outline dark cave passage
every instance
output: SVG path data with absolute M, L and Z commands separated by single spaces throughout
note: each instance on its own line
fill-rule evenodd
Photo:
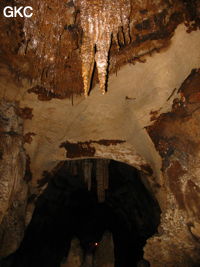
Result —
M 75 237 L 79 239 L 81 248 L 83 252 L 83 262 L 81 266 L 88 267 L 97 266 L 92 263 L 84 263 L 89 254 L 93 258 L 105 231 L 109 231 L 112 235 L 114 246 L 114 261 L 113 266 L 118 267 L 131 267 L 136 266 L 143 258 L 143 248 L 148 238 L 156 233 L 159 222 L 160 214 L 159 206 L 145 187 L 140 178 L 140 172 L 131 166 L 116 161 L 100 160 L 100 165 L 103 164 L 102 171 L 105 171 L 105 165 L 108 173 L 108 186 L 104 185 L 98 184 L 97 171 L 97 167 L 99 163 L 99 159 L 88 159 L 69 162 L 63 162 L 57 169 L 49 179 L 48 185 L 43 194 L 38 198 L 32 219 L 27 229 L 23 240 L 18 250 L 2 262 L 0 266 L 19 267 L 59 267 L 68 254 L 70 249 L 71 240 Z M 85 162 L 90 163 L 90 181 L 85 182 L 84 175 Z M 101 195 L 98 191 L 101 186 Z M 100 172 L 98 175 L 106 175 Z M 147 262 L 144 266 L 149 266 Z M 102 199 L 102 191 L 104 195 Z

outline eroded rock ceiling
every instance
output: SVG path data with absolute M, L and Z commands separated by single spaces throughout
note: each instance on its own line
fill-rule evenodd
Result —
M 34 15 L 30 18 L 16 18 L 10 19 L 2 17 L 0 25 L 1 29 L 1 62 L 6 64 L 11 72 L 20 80 L 24 77 L 28 78 L 32 85 L 29 89 L 29 93 L 36 93 L 40 99 L 63 98 L 70 95 L 85 92 L 89 90 L 92 76 L 94 61 L 96 61 L 95 71 L 92 86 L 97 82 L 99 76 L 101 91 L 105 90 L 106 77 L 108 73 L 116 72 L 121 66 L 127 63 L 135 63 L 142 55 L 150 53 L 168 45 L 171 37 L 177 25 L 184 21 L 188 25 L 188 31 L 198 28 L 199 18 L 199 7 L 198 1 L 185 1 L 179 0 L 175 2 L 166 0 L 138 1 L 123 0 L 119 1 L 61 1 L 49 0 L 47 1 L 29 1 L 29 5 L 33 7 Z M 13 1 L 17 6 L 26 5 L 26 1 Z M 1 8 L 7 5 L 7 1 L 1 1 Z M 109 69 L 107 67 L 109 61 Z

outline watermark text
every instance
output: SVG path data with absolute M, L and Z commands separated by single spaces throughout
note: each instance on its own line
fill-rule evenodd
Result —
M 31 6 L 27 6 L 23 7 L 23 6 L 18 7 L 14 6 L 15 7 L 10 6 L 6 6 L 3 10 L 3 13 L 4 17 L 11 18 L 20 16 L 18 17 L 24 17 L 28 18 L 32 17 L 33 13 L 33 8 Z

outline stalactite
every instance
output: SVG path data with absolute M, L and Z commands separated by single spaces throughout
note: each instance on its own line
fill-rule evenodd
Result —
M 96 165 L 96 174 L 97 188 L 97 192 L 98 200 L 99 202 L 103 202 L 105 199 L 104 182 L 103 175 L 102 175 L 103 173 L 104 163 L 102 159 L 98 159 L 100 160 L 97 160 Z
M 111 41 L 112 35 L 118 46 L 118 36 L 119 28 L 122 27 L 126 43 L 130 43 L 129 32 L 129 18 L 131 6 L 130 5 L 130 0 L 79 0 L 75 2 L 77 2 L 80 7 L 80 13 L 81 25 L 83 29 L 83 37 L 81 49 L 82 67 L 82 74 L 84 86 L 84 95 L 87 96 L 90 88 L 91 80 L 95 61 L 96 63 L 100 85 L 100 89 L 104 95 L 105 92 L 108 61 L 108 57 Z
M 105 190 L 108 189 L 108 179 L 109 181 L 108 165 L 109 161 L 107 160 L 102 159 L 98 159 L 96 163 L 96 175 L 97 187 L 97 191 L 98 201 L 100 202 L 104 202 L 105 200 Z
M 71 174 L 75 176 L 76 175 L 78 174 L 78 167 L 76 161 L 74 163 L 72 160 L 71 165 Z
M 105 166 L 103 170 L 104 170 L 103 176 L 104 178 L 104 190 L 108 190 L 109 186 L 109 164 L 110 160 L 104 160 L 105 164 Z
M 68 171 L 73 175 L 77 175 L 77 174 L 82 176 L 84 181 L 87 186 L 89 192 L 92 188 L 92 171 L 94 165 L 96 172 L 97 195 L 98 201 L 100 202 L 104 202 L 105 200 L 105 191 L 108 189 L 109 185 L 109 163 L 110 161 L 106 159 L 100 159 L 93 161 L 95 160 L 89 159 L 86 159 L 82 160 L 70 161 L 66 162 Z
M 88 185 L 88 189 L 90 192 L 91 188 L 92 172 L 92 167 L 93 165 L 91 161 L 92 160 L 87 159 L 83 161 L 83 167 L 82 165 L 83 169 L 84 179 L 85 183 Z
M 67 167 L 67 169 L 71 175 L 75 176 L 78 175 L 78 161 L 66 161 L 66 163 L 65 163 Z

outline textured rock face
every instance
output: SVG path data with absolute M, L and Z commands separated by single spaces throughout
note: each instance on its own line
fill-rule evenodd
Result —
M 4 256 L 9 254 L 15 250 L 19 245 L 23 236 L 24 228 L 24 221 L 27 197 L 27 185 L 23 179 L 25 174 L 26 160 L 26 156 L 23 147 L 22 122 L 21 118 L 17 114 L 17 104 L 9 102 L 1 101 L 0 106 L 0 149 L 1 153 L 0 164 L 0 235 L 0 256 Z
M 88 1 L 82 0 L 84 1 L 80 1 L 80 15 L 81 25 L 83 29 L 83 38 L 81 50 L 82 66 L 82 73 L 84 85 L 84 93 L 86 97 L 89 92 L 91 81 L 94 65 L 94 60 L 96 63 L 100 85 L 100 88 L 103 94 L 105 94 L 106 86 L 106 80 L 108 64 L 108 56 L 110 48 L 112 36 L 113 34 L 113 38 L 118 45 L 118 39 L 117 35 L 120 27 L 122 27 L 125 39 L 128 43 L 130 42 L 129 29 L 129 20 L 131 9 L 130 0 L 121 0 L 117 1 L 113 0 L 103 1 Z
M 80 243 L 78 239 L 74 238 L 71 242 L 71 245 L 70 249 L 66 262 L 63 262 L 61 265 L 61 267 L 80 267 L 82 266 L 83 258 L 83 254 L 82 250 L 80 246 Z
M 106 76 L 108 72 L 111 73 L 115 72 L 123 65 L 129 63 L 134 63 L 139 59 L 141 55 L 148 54 L 167 46 L 172 35 L 177 25 L 185 20 L 190 28 L 190 21 L 197 22 L 198 14 L 198 1 L 194 0 L 190 1 L 176 0 L 178 1 L 158 0 L 145 1 L 135 0 L 89 1 L 85 0 L 81 1 L 75 1 L 69 0 L 65 1 L 51 0 L 40 1 L 30 0 L 29 5 L 33 7 L 34 15 L 30 18 L 18 18 L 9 20 L 3 17 L 0 22 L 1 34 L 1 47 L 3 52 L 1 56 L 1 61 L 17 76 L 19 80 L 26 78 L 32 83 L 29 87 L 29 92 L 37 94 L 40 100 L 46 100 L 54 98 L 63 98 L 75 94 L 79 94 L 83 92 L 83 81 L 86 92 L 90 86 L 94 60 L 94 47 L 96 44 L 96 57 L 97 67 L 95 71 L 92 86 L 97 82 L 97 69 L 102 90 L 104 90 Z M 13 1 L 17 5 L 28 5 L 25 0 Z M 7 0 L 1 1 L 1 9 L 7 4 Z M 109 56 L 109 68 L 106 67 L 108 63 L 108 54 Z M 111 40 L 111 34 L 113 34 L 112 43 Z M 6 34 L 10 31 L 12 34 Z M 126 43 L 123 34 L 125 34 Z M 128 28 L 130 28 L 130 37 L 129 32 Z M 83 75 L 84 81 L 81 80 Z M 130 38 L 130 44 L 128 44 Z
M 199 142 L 200 138 L 199 133 L 200 125 L 199 114 L 200 103 L 199 99 L 200 85 L 200 69 L 192 71 L 188 78 L 184 82 L 179 90 L 181 97 L 180 99 L 175 99 L 171 112 L 161 115 L 155 124 L 149 128 L 150 135 L 154 141 L 157 148 L 163 159 L 164 186 L 165 194 L 165 209 L 163 210 L 160 235 L 149 240 L 145 250 L 146 256 L 154 266 L 163 266 L 163 261 L 168 266 L 198 266 L 200 261 L 199 252 L 200 247 L 199 240 L 200 235 L 199 230 L 199 194 L 200 190 L 199 169 Z M 156 251 L 152 247 L 159 247 L 160 249 Z
M 128 33 L 117 26 L 128 26 L 118 19 L 115 26 L 109 21 L 105 28 L 108 32 L 106 48 L 103 55 L 104 66 L 99 76 L 103 76 L 100 85 L 104 91 L 107 56 L 109 61 L 108 93 L 102 97 L 95 86 L 97 80 L 97 69 L 94 70 L 94 77 L 91 83 L 91 67 L 85 66 L 94 60 L 94 46 L 99 39 L 104 45 L 104 39 L 98 38 L 98 26 L 92 35 L 88 23 L 82 19 L 88 11 L 94 26 L 96 22 L 105 23 L 100 16 L 95 20 L 93 15 L 98 15 L 98 11 L 88 7 L 88 1 L 62 1 L 48 0 L 40 2 L 34 0 L 29 3 L 35 10 L 35 16 L 30 19 L 21 19 L 7 20 L 3 17 L 0 22 L 1 46 L 2 52 L 0 56 L 1 71 L 0 96 L 2 100 L 0 107 L 0 254 L 4 257 L 16 249 L 23 235 L 26 203 L 29 195 L 30 202 L 27 209 L 27 221 L 29 221 L 35 204 L 30 201 L 44 190 L 39 186 L 46 171 L 50 172 L 62 160 L 92 157 L 100 157 L 118 160 L 129 164 L 145 172 L 143 179 L 145 184 L 157 199 L 162 210 L 161 224 L 159 228 L 159 234 L 149 239 L 145 248 L 145 257 L 153 267 L 169 266 L 176 267 L 199 266 L 200 214 L 199 206 L 200 194 L 199 164 L 200 102 L 200 78 L 199 22 L 200 6 L 198 0 L 186 1 L 130 1 L 131 11 L 125 10 L 125 19 L 130 19 L 130 44 L 124 43 L 123 33 Z M 93 89 L 88 99 L 78 96 L 66 100 L 66 97 L 81 93 L 89 90 L 90 81 Z M 8 1 L 0 1 L 1 9 Z M 16 1 L 17 4 L 23 4 L 27 1 Z M 110 39 L 111 33 L 115 33 L 115 38 Z M 98 6 L 102 1 L 93 1 Z M 20 109 L 15 103 L 11 101 L 18 101 Z M 23 144 L 28 155 L 26 159 Z M 29 184 L 29 193 L 27 196 L 27 184 Z M 82 36 L 87 39 L 82 44 Z M 123 5 L 127 1 L 118 1 Z M 135 63 L 134 67 L 126 63 Z M 104 34 L 102 27 L 99 33 Z M 117 76 L 111 74 L 118 71 Z M 25 174 L 26 182 L 22 179 Z M 87 53 L 92 54 L 90 59 Z

